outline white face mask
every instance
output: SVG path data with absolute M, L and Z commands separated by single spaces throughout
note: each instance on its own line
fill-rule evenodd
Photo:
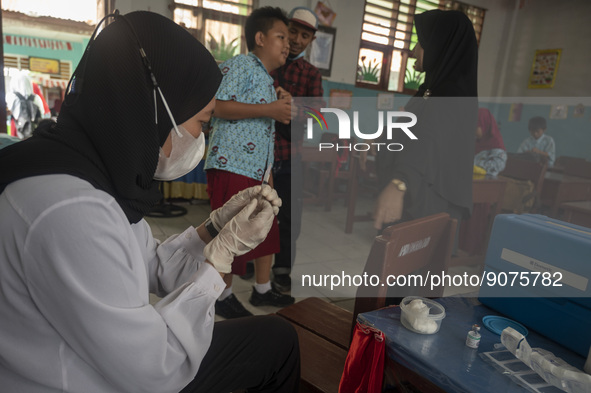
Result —
M 194 138 L 183 126 L 177 126 L 179 132 L 173 128 L 171 131 L 171 138 L 172 146 L 170 155 L 168 158 L 160 147 L 159 159 L 156 171 L 154 175 L 154 179 L 164 181 L 170 181 L 185 175 L 194 169 L 198 165 L 204 154 L 205 148 L 205 139 L 202 132 L 198 138 Z

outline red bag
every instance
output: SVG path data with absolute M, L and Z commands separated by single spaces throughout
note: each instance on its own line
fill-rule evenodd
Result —
M 339 387 L 339 393 L 381 393 L 384 372 L 385 340 L 384 334 L 378 329 L 357 322 L 353 335 Z

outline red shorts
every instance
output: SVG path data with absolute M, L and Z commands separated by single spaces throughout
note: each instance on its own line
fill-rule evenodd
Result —
M 249 187 L 262 184 L 261 182 L 251 178 L 226 171 L 214 169 L 209 169 L 206 171 L 207 179 L 207 192 L 209 196 L 211 209 L 214 210 L 220 207 L 234 195 L 240 191 Z M 277 254 L 280 250 L 279 231 L 276 217 L 270 231 L 265 240 L 261 244 L 251 251 L 241 256 L 235 257 L 232 267 L 232 274 L 242 275 L 246 273 L 246 262 L 262 256 Z

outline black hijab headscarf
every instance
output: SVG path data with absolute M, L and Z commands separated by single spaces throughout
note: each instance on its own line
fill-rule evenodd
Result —
M 426 74 L 425 81 L 420 87 L 415 97 L 423 97 L 427 89 L 432 97 L 477 97 L 477 43 L 473 25 L 466 15 L 458 11 L 431 10 L 415 16 L 415 23 L 418 40 L 424 50 L 423 67 Z
M 169 106 L 176 123 L 180 124 L 191 118 L 207 105 L 215 95 L 222 78 L 221 73 L 214 59 L 207 49 L 184 29 L 165 17 L 151 12 L 140 11 L 117 17 L 88 46 L 73 76 L 73 87 L 66 98 L 56 124 L 38 128 L 32 137 L 0 151 L 0 193 L 10 183 L 26 177 L 51 174 L 68 174 L 87 180 L 95 187 L 112 195 L 124 211 L 130 223 L 138 222 L 162 198 L 157 183 L 153 178 L 161 147 L 172 129 L 172 123 L 158 93 L 155 110 L 153 83 L 147 66 L 140 54 L 140 44 L 145 52 L 156 80 Z
M 378 175 L 384 187 L 393 179 L 401 179 L 407 183 L 408 190 L 405 196 L 403 219 L 413 219 L 440 212 L 436 211 L 441 204 L 429 199 L 431 194 L 463 210 L 468 217 L 472 206 L 472 186 L 473 154 L 478 113 L 477 94 L 477 45 L 475 33 L 468 17 L 459 11 L 431 10 L 415 16 L 415 23 L 419 42 L 424 49 L 423 68 L 426 74 L 425 81 L 404 108 L 417 116 L 418 122 L 412 129 L 419 140 L 410 140 L 402 133 L 395 142 L 403 142 L 404 150 L 394 153 L 385 151 L 378 155 Z

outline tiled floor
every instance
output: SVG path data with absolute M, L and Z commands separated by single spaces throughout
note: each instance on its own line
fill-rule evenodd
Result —
M 342 287 L 331 289 L 302 288 L 302 274 L 339 274 L 343 271 L 361 273 L 376 233 L 371 222 L 356 222 L 351 234 L 344 234 L 346 210 L 341 199 L 335 202 L 330 212 L 325 212 L 322 206 L 305 206 L 303 215 L 302 230 L 298 243 L 296 263 L 292 273 L 292 294 L 297 301 L 310 296 L 322 297 L 346 309 L 352 310 L 355 296 L 355 287 L 346 288 Z M 178 205 L 187 208 L 188 213 L 182 217 L 172 218 L 146 218 L 153 231 L 154 237 L 163 240 L 169 236 L 181 232 L 191 225 L 196 227 L 208 217 L 210 210 L 208 201 L 195 200 L 191 202 L 185 201 L 174 201 Z M 245 307 L 256 315 L 277 312 L 277 308 L 268 306 L 254 307 L 248 301 L 255 279 L 245 280 L 235 277 L 233 284 L 233 291 Z M 371 210 L 373 202 L 370 198 L 361 196 L 357 205 L 357 214 Z M 444 292 L 446 296 L 469 291 L 461 287 L 448 287 Z M 461 267 L 449 271 L 458 274 L 465 270 Z M 153 302 L 159 301 L 157 297 L 152 297 Z

